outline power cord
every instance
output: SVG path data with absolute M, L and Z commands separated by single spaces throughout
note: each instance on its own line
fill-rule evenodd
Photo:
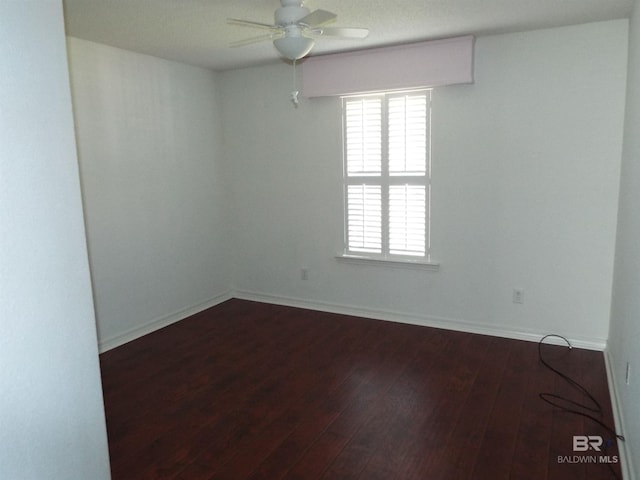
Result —
M 573 348 L 569 340 L 560 335 L 554 334 L 547 334 L 539 341 L 538 345 L 539 361 L 546 367 L 560 377 L 589 400 L 590 405 L 573 400 L 566 397 L 551 393 L 544 392 L 539 394 L 540 398 L 547 403 L 565 412 L 575 414 L 589 419 L 601 426 L 608 432 L 621 441 L 625 441 L 625 437 L 615 431 L 616 430 L 592 414 L 603 415 L 603 410 L 601 405 L 593 395 L 581 384 L 567 375 L 551 365 L 543 356 L 542 349 L 545 340 L 550 337 L 562 339 L 567 345 L 570 351 Z M 607 464 L 611 472 L 617 480 L 620 478 L 611 465 Z M 607 441 L 605 447 L 605 451 L 610 446 Z M 585 410 L 593 413 L 593 414 L 585 412 Z

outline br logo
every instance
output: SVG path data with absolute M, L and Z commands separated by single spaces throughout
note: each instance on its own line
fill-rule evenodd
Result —
M 601 451 L 601 447 L 603 443 L 603 440 L 601 436 L 585 436 L 577 435 L 573 437 L 573 451 L 576 452 L 577 451 L 582 452 L 592 450 L 599 452 Z

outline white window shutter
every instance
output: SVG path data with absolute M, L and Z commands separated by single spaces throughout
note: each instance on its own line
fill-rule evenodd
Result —
M 425 94 L 420 95 L 408 95 L 396 96 L 389 98 L 388 109 L 388 145 L 389 169 L 390 175 L 425 175 L 427 162 L 428 118 L 427 112 L 429 108 Z
M 391 185 L 389 191 L 389 250 L 391 254 L 401 255 L 424 256 L 426 252 L 426 187 L 422 185 Z
M 347 236 L 348 250 L 356 252 L 381 253 L 382 243 L 382 193 L 380 185 L 363 185 L 348 185 L 347 192 Z
M 427 257 L 429 246 L 429 220 L 428 216 L 430 159 L 430 109 L 431 95 L 429 91 L 407 92 L 343 98 L 344 159 L 345 163 L 345 210 L 346 252 L 378 258 Z
M 359 98 L 346 101 L 345 112 L 346 158 L 348 175 L 380 175 L 382 168 L 382 98 Z

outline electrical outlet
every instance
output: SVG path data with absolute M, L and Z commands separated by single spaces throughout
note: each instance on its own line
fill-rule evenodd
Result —
M 308 280 L 308 273 L 309 273 L 307 268 L 302 268 L 301 271 L 301 280 Z
M 630 385 L 630 368 L 631 370 L 630 362 L 627 362 L 626 364 L 626 368 L 625 381 L 626 385 Z
M 513 290 L 512 299 L 513 303 L 519 304 L 523 304 L 524 302 L 524 290 L 519 288 L 514 288 Z

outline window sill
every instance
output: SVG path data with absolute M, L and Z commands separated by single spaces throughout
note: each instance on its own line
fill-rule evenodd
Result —
M 338 262 L 350 264 L 379 266 L 391 268 L 412 269 L 434 271 L 439 271 L 440 263 L 432 260 L 426 260 L 392 259 L 376 258 L 354 255 L 340 254 L 335 257 Z

